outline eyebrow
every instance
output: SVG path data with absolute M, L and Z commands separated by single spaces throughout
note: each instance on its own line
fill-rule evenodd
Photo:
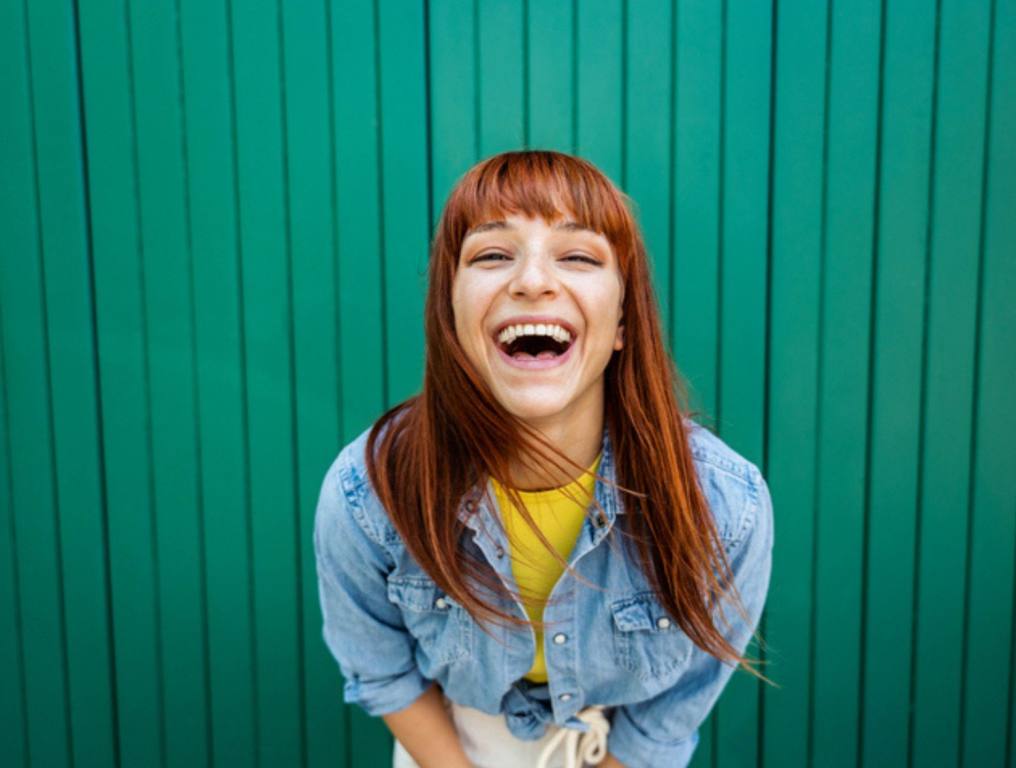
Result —
M 514 230 L 516 227 L 503 220 L 495 220 L 474 226 L 468 230 L 463 238 L 463 240 L 473 235 L 495 230 Z M 567 220 L 553 225 L 553 229 L 561 231 L 580 232 L 587 232 L 593 234 L 598 234 L 595 230 L 586 225 L 571 220 Z

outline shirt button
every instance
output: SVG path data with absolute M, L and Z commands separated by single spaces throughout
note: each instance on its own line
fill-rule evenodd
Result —
M 568 693 L 563 693 L 559 695 L 559 699 L 563 702 L 567 702 L 568 701 L 572 698 L 572 694 Z
M 448 606 L 448 602 L 443 597 L 439 597 L 435 602 L 435 607 L 440 610 L 445 610 Z
M 500 559 L 501 558 L 503 558 L 504 554 L 504 550 L 502 546 L 498 545 L 496 549 L 496 557 Z
M 563 633 L 559 633 L 553 636 L 553 643 L 560 645 L 564 644 L 567 640 L 567 636 Z
M 670 618 L 662 617 L 657 620 L 657 624 L 658 628 L 663 629 L 667 629 L 671 624 Z

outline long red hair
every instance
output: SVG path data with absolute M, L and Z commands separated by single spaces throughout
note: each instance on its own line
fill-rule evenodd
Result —
M 450 192 L 431 246 L 425 316 L 426 363 L 422 392 L 389 409 L 374 425 L 367 440 L 368 477 L 408 550 L 433 581 L 483 625 L 485 619 L 521 625 L 529 621 L 499 608 L 496 601 L 511 594 L 487 563 L 463 545 L 466 529 L 457 512 L 465 494 L 493 476 L 503 487 L 549 552 L 567 569 L 567 564 L 537 527 L 511 483 L 509 466 L 514 460 L 536 469 L 550 465 L 575 477 L 585 470 L 499 404 L 457 340 L 451 300 L 453 283 L 465 234 L 473 225 L 515 213 L 552 222 L 564 214 L 604 235 L 614 249 L 623 281 L 624 347 L 613 355 L 605 370 L 605 422 L 615 454 L 616 488 L 625 495 L 625 527 L 623 535 L 663 606 L 696 645 L 724 662 L 734 662 L 762 680 L 769 680 L 748 666 L 758 661 L 741 656 L 713 624 L 712 613 L 721 599 L 729 598 L 747 623 L 748 618 L 734 583 L 721 539 L 697 479 L 683 416 L 689 416 L 686 387 L 665 346 L 643 238 L 630 208 L 632 201 L 589 161 L 555 151 L 529 150 L 500 153 L 468 170 Z M 604 513 L 594 498 L 597 514 Z

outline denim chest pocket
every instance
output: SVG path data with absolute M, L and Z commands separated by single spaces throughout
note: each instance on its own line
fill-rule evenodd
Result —
M 431 661 L 446 664 L 468 656 L 472 643 L 472 621 L 467 611 L 440 590 L 434 582 L 419 578 L 396 578 L 388 580 L 388 599 L 400 607 L 406 627 L 417 641 L 419 647 Z
M 661 680 L 682 667 L 689 660 L 693 647 L 692 641 L 667 613 L 653 593 L 640 593 L 613 602 L 611 606 L 614 628 L 614 648 L 617 663 L 641 681 Z

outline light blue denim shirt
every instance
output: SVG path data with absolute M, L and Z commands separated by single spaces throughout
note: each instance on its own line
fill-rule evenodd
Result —
M 535 656 L 535 635 L 531 627 L 505 628 L 495 625 L 493 640 L 459 604 L 445 594 L 411 557 L 370 485 L 365 460 L 367 429 L 341 451 L 324 478 L 316 513 L 314 538 L 325 641 L 345 677 L 344 698 L 376 716 L 405 708 L 436 680 L 450 700 L 492 714 L 502 713 L 511 732 L 523 741 L 540 738 L 550 722 L 584 731 L 589 727 L 574 715 L 589 705 L 604 705 L 612 715 L 608 750 L 627 767 L 687 765 L 699 741 L 698 730 L 735 669 L 698 648 L 663 609 L 636 560 L 625 558 L 619 541 L 605 541 L 615 525 L 623 525 L 624 508 L 618 491 L 597 479 L 594 494 L 606 513 L 606 522 L 585 521 L 568 562 L 578 573 L 606 591 L 593 590 L 565 572 L 554 588 L 543 618 L 554 625 L 544 634 L 548 683 L 539 685 L 523 679 Z M 723 608 L 731 627 L 716 626 L 742 654 L 761 616 L 770 579 L 773 523 L 771 496 L 759 470 L 709 431 L 686 418 L 697 475 L 715 519 L 751 624 L 745 624 L 732 606 Z M 507 540 L 493 517 L 498 514 L 478 488 L 465 495 L 457 513 L 471 531 L 469 539 L 505 583 L 515 589 Z M 600 473 L 614 481 L 615 467 L 608 431 L 604 428 Z M 516 616 L 526 617 L 521 603 L 510 601 Z

